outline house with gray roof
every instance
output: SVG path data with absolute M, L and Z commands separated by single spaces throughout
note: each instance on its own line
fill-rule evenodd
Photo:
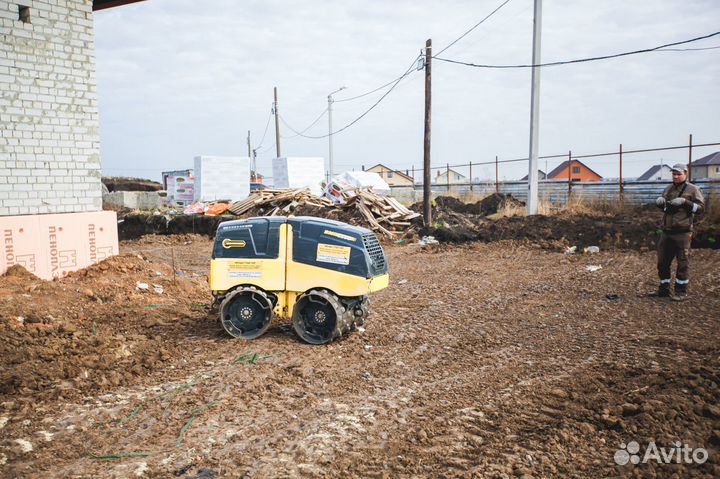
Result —
M 662 181 L 666 180 L 668 181 L 672 180 L 672 175 L 670 166 L 666 164 L 658 164 L 652 166 L 644 173 L 637 178 L 637 181 Z
M 692 179 L 720 179 L 720 151 L 718 151 L 694 161 L 691 163 L 692 167 L 692 174 L 691 172 Z

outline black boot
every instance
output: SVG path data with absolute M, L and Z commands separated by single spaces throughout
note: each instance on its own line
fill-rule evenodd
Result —
M 659 286 L 657 294 L 658 297 L 669 297 L 671 296 L 671 292 L 670 285 L 669 283 L 661 283 Z
M 685 284 L 680 284 L 676 283 L 675 286 L 673 299 L 678 300 L 683 300 L 687 298 L 688 292 L 688 287 L 687 283 Z

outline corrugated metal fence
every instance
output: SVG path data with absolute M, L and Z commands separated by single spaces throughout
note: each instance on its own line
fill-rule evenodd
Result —
M 560 206 L 567 204 L 568 198 L 593 201 L 622 201 L 628 205 L 639 205 L 653 203 L 656 199 L 668 185 L 668 181 L 623 182 L 622 192 L 618 182 L 571 182 L 556 180 L 540 180 L 539 185 L 539 195 L 541 199 Z M 432 185 L 433 197 L 449 193 L 457 195 L 472 193 L 482 197 L 496 192 L 496 184 L 492 182 L 480 182 L 471 184 Z M 527 200 L 528 185 L 527 181 L 512 181 L 497 183 L 497 192 L 505 194 L 510 194 L 523 201 Z M 391 187 L 393 195 L 402 201 L 410 203 L 422 200 L 422 184 L 413 186 Z M 720 180 L 698 180 L 693 183 L 700 187 L 707 202 L 720 200 Z

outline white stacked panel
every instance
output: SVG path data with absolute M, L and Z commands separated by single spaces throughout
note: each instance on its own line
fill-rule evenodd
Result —
M 250 190 L 250 158 L 244 157 L 197 156 L 194 160 L 195 185 L 194 197 L 196 201 L 230 200 L 238 200 L 248 197 Z
M 273 186 L 276 188 L 309 188 L 312 193 L 319 196 L 323 193 L 321 184 L 325 179 L 325 165 L 324 158 L 320 157 L 283 157 L 273 159 Z

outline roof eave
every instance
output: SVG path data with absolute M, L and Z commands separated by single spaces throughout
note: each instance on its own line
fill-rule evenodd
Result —
M 97 11 L 105 9 L 139 2 L 145 0 L 93 0 L 93 11 Z

